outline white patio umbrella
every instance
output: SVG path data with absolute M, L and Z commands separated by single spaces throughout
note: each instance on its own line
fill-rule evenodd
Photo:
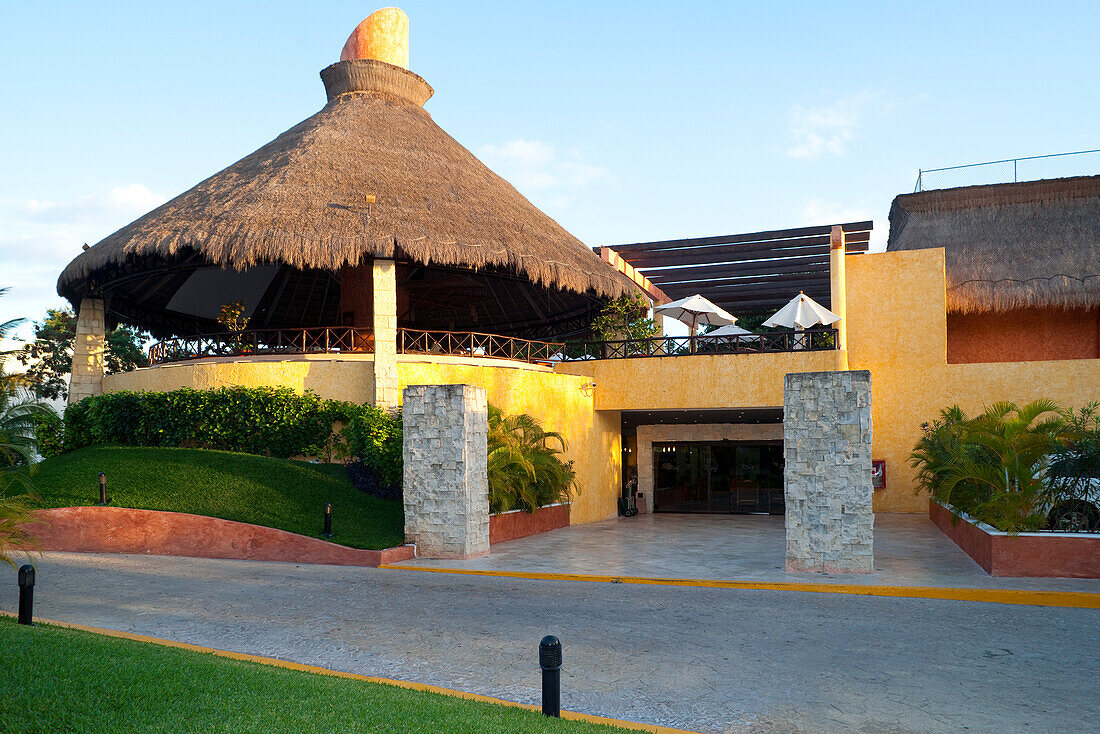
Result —
M 720 337 L 747 336 L 760 337 L 755 333 L 738 326 L 732 324 L 723 326 L 706 333 L 705 336 Z
M 798 333 L 817 324 L 829 325 L 837 321 L 841 318 L 801 292 L 799 294 L 764 322 L 764 326 L 792 328 Z M 802 339 L 796 339 L 794 349 L 803 349 L 805 345 Z
M 696 294 L 692 296 L 654 307 L 654 312 L 671 317 L 689 325 L 693 331 L 699 325 L 712 325 L 721 326 L 733 324 L 738 320 L 733 316 L 701 295 Z
M 690 326 L 691 352 L 695 353 L 695 332 L 698 325 L 703 324 L 722 326 L 734 324 L 737 319 L 733 316 L 701 295 L 697 294 L 655 307 L 653 312 L 672 317 Z
M 836 322 L 840 317 L 822 306 L 801 292 L 799 294 L 764 322 L 764 326 L 794 328 L 800 330 L 812 327 L 817 324 L 827 325 Z

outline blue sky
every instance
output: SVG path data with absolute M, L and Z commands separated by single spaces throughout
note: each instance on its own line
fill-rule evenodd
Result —
M 1095 46 L 1100 3 L 884 3 L 589 2 L 518 3 L 408 1 L 400 6 L 411 16 L 411 67 L 437 90 L 426 106 L 438 124 L 589 245 L 708 235 L 873 218 L 879 247 L 885 238 L 890 200 L 912 189 L 919 168 L 1100 147 L 1100 98 Z M 0 319 L 37 316 L 60 301 L 53 290 L 58 272 L 81 249 L 260 146 L 322 107 L 325 95 L 317 72 L 336 60 L 351 29 L 378 6 L 359 2 L 10 3 L 0 26 L 0 283 L 12 289 L 0 302 Z M 1099 172 L 1098 158 L 1021 167 L 1022 178 Z M 1006 171 L 986 171 L 977 179 L 960 176 L 928 180 L 935 187 L 993 180 Z

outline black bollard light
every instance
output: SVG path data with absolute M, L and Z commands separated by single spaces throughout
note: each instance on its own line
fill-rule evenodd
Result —
M 18 572 L 19 599 L 18 606 L 18 623 L 24 625 L 32 625 L 33 605 L 33 590 L 35 582 L 35 570 L 32 565 L 26 564 L 21 567 Z
M 327 502 L 324 507 L 324 520 L 322 536 L 328 538 L 334 537 L 334 534 L 332 530 L 332 502 Z
M 98 476 L 99 492 L 99 506 L 105 506 L 109 503 L 107 496 L 107 480 L 104 472 L 100 472 Z
M 552 717 L 560 717 L 560 672 L 562 661 L 562 646 L 558 638 L 552 635 L 548 635 L 541 640 L 539 646 L 539 660 L 542 671 L 542 711 L 545 716 Z

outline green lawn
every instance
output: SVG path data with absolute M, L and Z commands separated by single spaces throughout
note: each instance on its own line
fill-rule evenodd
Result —
M 254 732 L 299 734 L 317 732 L 543 732 L 608 733 L 626 730 L 581 722 L 548 719 L 539 713 L 434 694 L 227 659 L 218 656 L 48 626 L 20 627 L 12 618 L 0 617 L 0 692 L 0 732 L 26 734 L 94 734 L 144 732 Z
M 108 493 L 112 506 L 193 513 L 272 527 L 315 537 L 320 537 L 324 503 L 333 502 L 334 543 L 359 548 L 387 548 L 403 543 L 403 511 L 401 501 L 381 500 L 358 491 L 347 480 L 342 466 L 309 464 L 246 454 L 194 449 L 110 447 L 88 447 L 42 461 L 32 479 L 41 508 L 92 505 L 98 501 L 98 473 L 104 471 L 108 479 Z

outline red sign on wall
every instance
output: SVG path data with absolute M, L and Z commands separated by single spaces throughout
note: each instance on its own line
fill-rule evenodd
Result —
M 872 486 L 874 490 L 881 490 L 886 488 L 886 460 L 872 460 Z

